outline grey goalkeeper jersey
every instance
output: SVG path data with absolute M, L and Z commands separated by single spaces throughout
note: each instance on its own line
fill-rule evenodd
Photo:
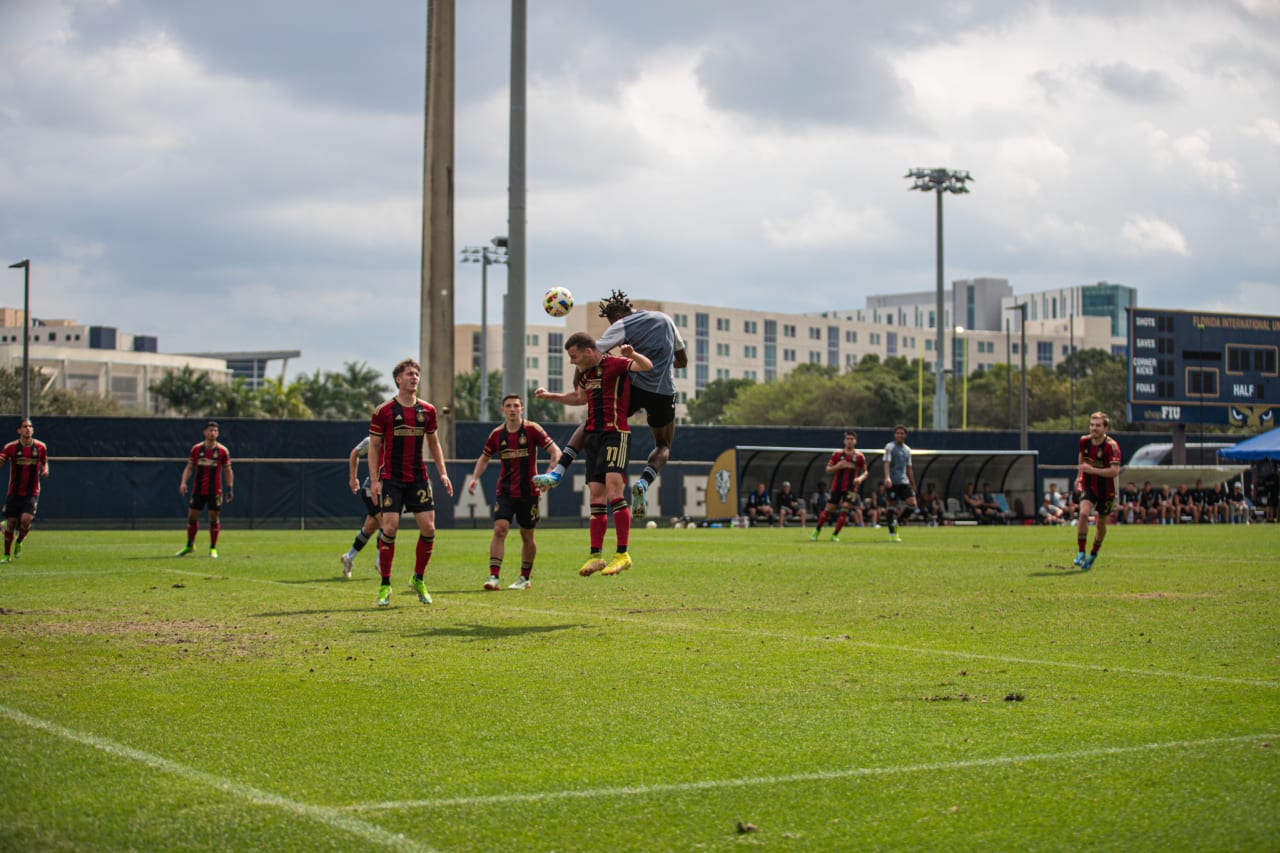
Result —
M 891 442 L 886 446 L 883 458 L 889 462 L 889 471 L 891 483 L 895 485 L 911 484 L 907 472 L 911 464 L 911 448 L 904 443 L 900 445 L 895 442 Z
M 654 393 L 668 395 L 675 395 L 673 360 L 675 351 L 685 349 L 685 343 L 679 334 L 671 318 L 663 312 L 643 310 L 637 310 L 611 325 L 597 340 L 597 349 L 601 352 L 606 352 L 624 343 L 630 344 L 635 350 L 649 358 L 653 363 L 652 370 L 641 372 L 632 372 L 630 376 L 633 386 Z

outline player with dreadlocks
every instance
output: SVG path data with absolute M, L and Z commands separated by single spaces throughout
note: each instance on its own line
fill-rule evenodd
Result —
M 604 353 L 624 343 L 653 361 L 653 367 L 650 371 L 633 373 L 628 416 L 643 408 L 656 445 L 648 458 L 646 466 L 632 488 L 631 512 L 634 518 L 641 519 L 646 515 L 647 491 L 669 459 L 675 425 L 675 398 L 674 369 L 687 366 L 686 345 L 669 316 L 665 313 L 635 308 L 623 291 L 614 290 L 609 298 L 599 301 L 600 315 L 612 324 L 596 341 L 597 350 Z M 533 478 L 534 484 L 543 489 L 556 487 L 582 447 L 585 434 L 584 426 L 580 425 L 570 439 L 555 467 Z

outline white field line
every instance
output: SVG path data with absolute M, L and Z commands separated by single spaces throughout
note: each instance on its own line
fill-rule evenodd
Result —
M 816 782 L 919 773 L 932 773 L 1050 761 L 1075 761 L 1162 750 L 1189 749 L 1277 739 L 1273 733 L 1228 737 L 1150 743 L 1123 747 L 1106 747 L 1066 752 L 1033 754 L 884 767 L 868 767 L 795 774 L 635 786 L 623 786 L 529 793 L 519 793 L 368 803 L 345 807 L 353 811 L 365 811 L 486 806 L 574 799 L 594 799 L 607 800 L 627 796 L 633 797 L 810 782 Z
M 155 770 L 171 774 L 188 781 L 200 784 L 256 805 L 277 809 L 314 820 L 332 829 L 347 833 L 378 847 L 413 853 L 433 853 L 432 848 L 345 813 L 347 809 L 315 806 L 300 802 L 175 762 L 171 760 L 87 733 L 78 732 L 0 704 L 0 715 L 20 724 L 99 750 L 114 757 L 136 762 Z
M 756 630 L 737 626 L 717 626 L 663 621 L 627 615 L 591 611 L 587 612 L 548 608 L 502 606 L 507 610 L 560 618 L 599 619 L 638 624 L 673 631 L 707 631 L 754 637 L 772 638 L 794 642 L 847 642 L 850 646 L 922 655 L 981 660 L 1020 665 L 1063 668 L 1095 672 L 1265 688 L 1280 688 L 1280 681 L 1260 679 L 1236 678 L 1216 675 L 1121 667 L 1109 665 L 1047 660 L 953 650 L 892 645 L 856 640 L 834 641 L 827 635 L 808 635 Z M 171 574 L 195 577 L 214 577 L 268 585 L 282 585 L 280 581 L 267 578 L 239 577 L 208 571 L 194 571 L 166 567 L 161 570 Z M 315 591 L 348 593 L 345 584 L 305 583 L 287 585 L 291 590 L 308 589 Z M 447 601 L 448 605 L 478 607 L 491 610 L 497 599 L 487 595 L 484 605 L 475 600 L 453 599 Z M 153 573 L 155 568 L 147 568 L 146 572 Z M 58 577 L 65 577 L 67 573 L 58 573 Z

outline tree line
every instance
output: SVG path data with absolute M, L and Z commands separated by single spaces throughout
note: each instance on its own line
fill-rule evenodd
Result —
M 806 363 L 777 381 L 761 383 L 746 379 L 719 379 L 708 384 L 687 405 L 687 422 L 694 424 L 887 427 L 897 423 L 915 425 L 922 407 L 925 428 L 931 423 L 934 376 L 918 359 L 866 357 L 846 370 Z M 149 386 L 167 413 L 184 416 L 308 419 L 363 419 L 393 391 L 379 372 L 363 362 L 347 362 L 341 371 L 305 373 L 287 384 L 283 378 L 268 379 L 256 390 L 241 378 L 228 383 L 215 382 L 207 372 L 183 367 Z M 1126 427 L 1127 365 L 1125 359 L 1099 349 L 1078 351 L 1053 367 L 1034 365 L 1027 370 L 1028 425 L 1037 430 L 1082 429 L 1092 411 L 1108 412 L 1114 430 Z M 1020 369 L 998 363 L 990 369 L 970 372 L 967 382 L 947 379 L 952 427 L 960 427 L 966 393 L 968 429 L 1014 429 L 1020 425 Z M 109 395 L 53 388 L 52 376 L 32 367 L 31 406 L 32 415 L 133 415 Z M 461 421 L 480 421 L 478 368 L 455 377 L 455 417 Z M 22 400 L 21 368 L 0 368 L 0 411 L 19 414 Z M 577 419 L 557 404 L 534 398 L 530 391 L 524 401 L 528 419 L 548 423 Z M 501 420 L 502 373 L 495 370 L 488 375 L 488 422 Z

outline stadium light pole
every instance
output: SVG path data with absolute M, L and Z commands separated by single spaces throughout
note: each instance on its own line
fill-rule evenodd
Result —
M 21 268 L 24 272 L 23 321 L 23 348 L 22 371 L 23 375 L 22 394 L 23 417 L 30 419 L 30 392 L 29 351 L 31 322 L 30 315 L 30 289 L 29 285 L 30 275 L 30 262 L 28 258 L 10 265 L 9 268 Z
M 962 342 L 961 361 L 962 385 L 962 430 L 967 430 L 967 386 L 968 382 L 967 355 L 969 347 L 965 327 L 958 325 L 954 327 L 955 339 Z
M 480 263 L 482 268 L 481 321 L 479 334 L 480 358 L 479 369 L 480 373 L 478 411 L 479 421 L 489 421 L 487 326 L 487 267 L 492 264 L 506 264 L 508 258 L 507 249 L 508 241 L 505 235 L 491 238 L 491 246 L 466 246 L 461 251 L 461 263 Z
M 1020 345 L 1021 403 L 1020 434 L 1020 450 L 1028 450 L 1028 404 L 1026 370 L 1026 325 L 1027 303 L 1021 302 L 1009 307 L 1005 310 L 1019 311 L 1020 317 L 1020 327 L 1021 341 Z
M 969 192 L 966 183 L 973 179 L 967 171 L 959 171 L 940 168 L 912 168 L 904 177 L 915 181 L 909 190 L 926 192 L 931 191 L 936 194 L 936 266 L 937 270 L 935 327 L 936 331 L 934 429 L 948 429 L 947 398 L 943 362 L 945 351 L 944 320 L 943 208 L 943 193 L 965 194 Z
M 1196 324 L 1199 333 L 1198 356 L 1198 361 L 1200 365 L 1199 378 L 1200 393 L 1199 402 L 1200 437 L 1200 448 L 1197 455 L 1198 464 L 1204 464 L 1204 446 L 1205 426 L 1204 413 L 1205 383 L 1203 339 L 1204 339 L 1205 324 L 1201 322 Z

